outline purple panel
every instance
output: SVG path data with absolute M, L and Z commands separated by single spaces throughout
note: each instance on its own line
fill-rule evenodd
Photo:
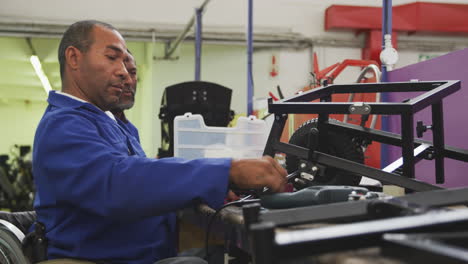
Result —
M 388 73 L 388 78 L 389 82 L 405 82 L 416 79 L 422 81 L 455 80 L 461 80 L 461 89 L 457 92 L 443 99 L 444 122 L 445 144 L 459 148 L 468 149 L 468 110 L 467 106 L 468 98 L 468 49 L 464 49 L 426 61 L 395 70 Z M 468 163 L 453 160 L 449 159 L 445 159 L 445 183 L 442 187 L 455 187 L 468 186 Z M 416 165 L 416 178 L 430 183 L 435 183 L 435 166 L 433 161 L 429 161 L 423 160 Z M 415 128 L 416 126 L 416 121 L 423 121 L 425 125 L 430 125 L 432 121 L 430 107 L 427 108 L 415 115 Z M 419 93 L 389 93 L 389 101 L 394 102 L 400 102 L 408 98 L 412 98 Z M 392 132 L 401 133 L 400 117 L 393 116 L 389 118 L 389 127 Z M 389 158 L 392 162 L 401 156 L 401 148 L 397 147 L 389 147 Z M 424 135 L 423 139 L 432 140 L 432 132 L 428 131 Z

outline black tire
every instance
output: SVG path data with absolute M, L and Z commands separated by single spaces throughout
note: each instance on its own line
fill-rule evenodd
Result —
M 351 137 L 345 134 L 329 131 L 327 140 L 328 144 L 324 152 L 325 153 L 352 161 L 363 164 L 364 162 L 364 155 L 361 146 L 354 143 Z M 345 171 L 334 168 L 328 167 L 323 176 L 316 176 L 311 185 L 347 185 L 356 186 L 358 185 L 362 177 Z M 290 144 L 292 144 L 303 147 L 308 147 L 308 140 L 311 128 L 317 128 L 317 119 L 311 119 L 303 124 L 294 132 L 289 141 Z M 299 160 L 296 156 L 288 155 L 286 157 L 286 168 L 289 174 L 297 170 L 298 170 Z
M 24 256 L 22 249 L 21 243 L 18 239 L 9 229 L 5 227 L 0 224 L 0 263 L 5 264 L 30 264 L 29 260 Z

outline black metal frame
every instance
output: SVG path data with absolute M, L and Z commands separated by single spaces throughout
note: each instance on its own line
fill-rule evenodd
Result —
M 288 231 L 275 232 L 275 225 L 271 222 L 261 222 L 250 226 L 251 239 L 254 264 L 270 264 L 281 263 L 281 261 L 300 257 L 345 250 L 350 250 L 360 248 L 373 247 L 381 245 L 383 235 L 388 233 L 415 232 L 434 232 L 467 231 L 468 217 L 468 209 L 448 211 L 431 211 L 424 214 L 396 217 L 385 219 L 359 222 L 319 228 Z
M 434 264 L 438 263 L 451 264 L 468 263 L 468 256 L 466 248 L 468 244 L 468 232 L 451 232 L 445 233 L 405 234 L 385 234 L 383 237 L 384 244 L 382 250 L 383 255 L 393 257 L 399 258 L 411 263 L 421 263 Z
M 450 210 L 436 208 L 454 205 L 465 205 L 468 200 L 468 188 L 459 188 L 409 194 L 401 197 L 381 200 L 366 200 L 290 209 L 259 212 L 260 205 L 251 204 L 243 207 L 244 220 L 250 235 L 251 248 L 254 264 L 273 263 L 279 263 L 283 260 L 335 251 L 378 246 L 382 246 L 387 255 L 398 257 L 398 249 L 404 246 L 384 238 L 384 234 L 407 232 L 455 232 L 468 231 L 468 209 Z M 277 232 L 276 228 L 308 223 L 343 223 L 338 225 L 316 228 L 308 228 L 288 230 L 284 229 Z M 450 246 L 443 246 L 431 254 L 438 254 L 441 258 L 447 254 L 450 261 Z M 405 242 L 407 247 L 411 250 L 411 242 Z M 464 263 L 462 262 L 439 262 L 443 263 Z M 428 246 L 425 250 L 432 250 Z
M 465 205 L 468 200 L 468 188 L 445 190 L 437 186 L 415 180 L 415 163 L 429 153 L 435 160 L 436 183 L 444 183 L 444 157 L 468 162 L 468 150 L 445 146 L 443 127 L 442 99 L 460 89 L 460 81 L 439 81 L 433 82 L 388 83 L 341 85 L 333 85 L 315 89 L 297 96 L 277 102 L 269 101 L 269 112 L 276 116 L 263 154 L 273 156 L 278 151 L 315 164 L 333 167 L 357 174 L 416 191 L 430 191 L 410 194 L 398 198 L 357 201 L 262 212 L 259 211 L 260 205 L 250 205 L 243 208 L 244 221 L 250 236 L 251 250 L 255 264 L 278 263 L 283 260 L 333 251 L 383 245 L 386 253 L 396 255 L 393 249 L 405 247 L 412 251 L 419 242 L 412 239 L 406 239 L 404 245 L 390 236 L 383 237 L 389 233 L 413 232 L 468 231 L 468 209 L 450 211 L 433 208 L 454 205 Z M 323 153 L 326 146 L 326 134 L 331 130 L 341 132 L 351 136 L 402 147 L 402 161 L 401 174 L 391 170 L 380 170 Z M 318 113 L 318 141 L 307 148 L 281 142 L 280 140 L 287 118 L 290 113 Z M 350 114 L 372 114 L 401 115 L 402 135 L 329 120 L 329 114 Z M 420 95 L 400 103 L 331 103 L 331 95 L 338 93 L 416 92 L 425 92 Z M 414 138 L 414 114 L 430 105 L 432 110 L 433 142 Z M 466 263 L 465 260 L 449 254 L 454 247 L 439 245 L 439 249 L 428 248 L 420 249 L 422 258 L 426 252 L 431 251 L 431 256 L 437 256 L 441 259 L 452 261 L 447 263 Z M 276 227 L 315 223 L 344 223 L 336 226 L 277 231 Z M 423 152 L 414 153 L 414 149 L 420 146 Z M 362 221 L 355 223 L 345 223 L 351 221 Z M 321 102 L 310 102 L 318 99 Z
M 362 200 L 360 201 L 344 202 L 287 209 L 263 211 L 261 212 L 252 205 L 243 209 L 244 213 L 244 221 L 246 225 L 259 222 L 272 222 L 278 227 L 284 227 L 294 225 L 326 222 L 340 223 L 352 221 L 370 220 L 378 215 L 370 213 L 371 207 L 375 205 L 375 200 Z M 444 189 L 427 192 L 418 192 L 395 198 L 380 200 L 376 200 L 382 203 L 387 203 L 389 207 L 398 207 L 404 210 L 408 210 L 412 208 L 434 208 L 464 204 L 468 204 L 468 188 L 459 188 L 455 189 Z
M 443 115 L 442 99 L 460 89 L 460 81 L 439 81 L 435 82 L 372 83 L 368 84 L 333 85 L 318 88 L 296 96 L 277 102 L 269 101 L 269 112 L 276 116 L 265 148 L 264 155 L 274 156 L 276 152 L 280 152 L 324 165 L 338 168 L 357 174 L 416 191 L 423 191 L 439 189 L 440 187 L 415 180 L 415 164 L 418 160 L 413 153 L 414 148 L 423 143 L 429 144 L 435 161 L 436 183 L 444 183 L 444 158 L 450 158 L 464 161 L 468 161 L 468 151 L 446 146 L 444 142 Z M 402 171 L 403 178 L 396 173 L 386 172 L 319 152 L 326 148 L 326 136 L 328 130 L 339 130 L 351 135 L 359 136 L 370 140 L 401 147 L 403 160 Z M 288 114 L 301 113 L 318 114 L 318 149 L 309 149 L 286 143 L 279 142 Z M 401 119 L 402 135 L 329 120 L 329 114 L 350 114 L 348 113 L 369 114 L 400 115 Z M 332 94 L 345 93 L 382 93 L 385 92 L 424 92 L 424 93 L 400 103 L 386 102 L 360 103 L 350 102 L 331 102 Z M 432 120 L 433 142 L 414 139 L 414 114 L 429 106 L 432 110 Z M 320 102 L 311 102 L 315 100 L 320 100 Z

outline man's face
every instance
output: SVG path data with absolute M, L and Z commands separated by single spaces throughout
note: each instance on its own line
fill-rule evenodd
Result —
M 126 69 L 129 74 L 130 78 L 127 79 L 124 83 L 124 88 L 119 100 L 117 107 L 117 109 L 122 111 L 133 107 L 135 100 L 136 89 L 137 83 L 137 70 L 135 61 L 134 57 L 130 54 L 128 54 L 128 58 L 126 59 L 125 64 Z
M 110 110 L 116 106 L 124 89 L 125 83 L 130 77 L 124 63 L 128 56 L 126 44 L 121 35 L 116 31 L 100 26 L 94 26 L 92 33 L 93 42 L 90 46 L 87 52 L 81 53 L 79 64 L 77 71 L 77 84 L 86 96 L 86 100 L 102 109 L 104 111 Z

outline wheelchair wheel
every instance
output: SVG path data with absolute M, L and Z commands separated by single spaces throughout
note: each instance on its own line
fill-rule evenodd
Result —
M 0 226 L 0 263 L 5 264 L 30 264 L 29 260 L 24 256 L 22 249 L 21 243 L 15 235 L 4 226 Z

